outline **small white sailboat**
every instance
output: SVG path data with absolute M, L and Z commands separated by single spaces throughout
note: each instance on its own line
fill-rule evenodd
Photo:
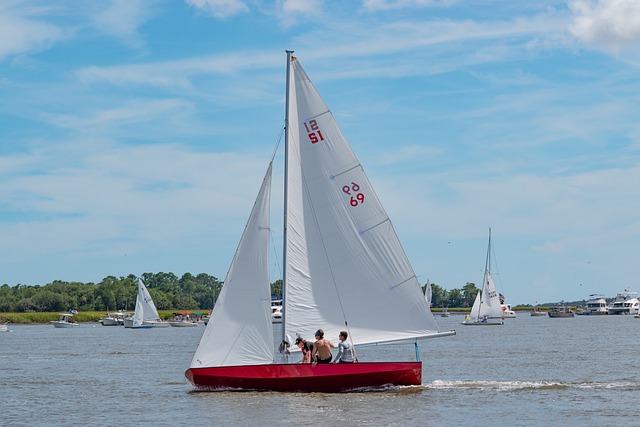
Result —
M 499 296 L 492 279 L 490 270 L 491 236 L 491 230 L 489 227 L 489 240 L 482 288 L 478 292 L 470 313 L 471 314 L 467 315 L 462 323 L 464 325 L 503 325 L 502 311 Z
M 427 282 L 425 286 L 425 299 L 428 305 L 428 307 L 431 307 L 432 301 L 432 286 L 429 280 L 427 280 Z
M 125 320 L 125 327 L 136 329 L 147 329 L 157 327 L 170 327 L 169 323 L 161 320 L 154 303 L 146 287 L 140 278 L 138 280 L 138 294 L 137 294 L 135 310 L 133 317 Z
M 408 341 L 415 344 L 416 361 L 339 363 L 317 365 L 293 363 L 284 355 L 277 363 L 274 351 L 273 321 L 269 283 L 270 202 L 272 167 L 270 163 L 211 317 L 185 376 L 196 387 L 207 389 L 338 392 L 361 388 L 391 385 L 420 385 L 422 381 L 422 364 L 419 360 L 418 339 L 452 335 L 456 331 L 439 332 L 418 281 L 389 219 L 360 164 L 341 132 L 332 114 L 296 58 L 287 50 L 287 77 L 285 119 L 285 167 L 282 338 L 282 352 L 299 351 L 292 345 L 297 336 L 307 339 L 313 337 L 316 329 L 323 328 L 327 337 L 337 337 L 341 330 L 347 331 L 353 349 L 362 344 Z

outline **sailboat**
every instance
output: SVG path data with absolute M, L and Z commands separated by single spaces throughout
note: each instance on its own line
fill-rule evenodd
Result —
M 136 329 L 145 329 L 157 327 L 170 327 L 169 323 L 161 320 L 154 303 L 146 287 L 141 279 L 138 279 L 138 294 L 137 294 L 135 310 L 133 317 L 125 319 L 125 327 Z
M 425 299 L 429 308 L 431 307 L 432 301 L 432 292 L 433 294 L 432 286 L 429 280 L 427 280 L 427 282 L 425 286 Z
M 317 392 L 339 392 L 385 386 L 419 385 L 422 381 L 422 364 L 419 358 L 418 339 L 454 335 L 455 331 L 439 332 L 418 281 L 390 221 L 361 166 L 343 136 L 333 116 L 292 51 L 287 51 L 284 164 L 285 169 L 282 314 L 280 355 L 275 354 L 269 279 L 270 204 L 273 157 L 269 164 L 255 203 L 227 274 L 220 295 L 185 376 L 195 387 L 212 390 L 226 389 Z M 347 330 L 352 347 L 367 344 L 405 341 L 414 344 L 416 361 L 313 364 L 292 363 L 288 352 L 300 351 L 292 345 L 297 336 L 309 340 L 319 328 L 324 329 L 326 338 L 338 337 L 340 330 Z
M 503 323 L 501 303 L 490 272 L 491 264 L 491 230 L 489 227 L 489 240 L 482 288 L 477 294 L 473 305 L 470 314 L 466 316 L 462 324 L 465 325 L 502 325 Z

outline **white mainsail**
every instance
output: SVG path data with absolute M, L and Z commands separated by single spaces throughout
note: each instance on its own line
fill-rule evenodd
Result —
M 141 326 L 144 321 L 161 320 L 153 301 L 146 287 L 141 279 L 138 279 L 138 294 L 137 294 L 135 310 L 133 318 L 133 326 Z
M 245 229 L 226 277 L 221 292 L 191 363 L 190 368 L 202 367 L 268 364 L 274 361 L 274 342 L 271 318 L 269 268 L 270 217 L 269 210 L 271 191 L 272 164 L 270 163 Z
M 502 318 L 502 310 L 500 304 L 499 295 L 496 289 L 489 270 L 488 268 L 485 273 L 482 291 L 482 300 L 480 312 L 480 317 L 485 316 L 492 318 Z
M 322 328 L 328 338 L 337 338 L 340 330 L 348 330 L 355 344 L 378 343 L 438 335 L 437 327 L 413 270 L 389 219 L 358 160 L 347 143 L 331 113 L 295 57 L 291 64 L 288 126 L 286 231 L 285 256 L 284 335 L 288 337 L 299 335 L 310 340 L 317 329 Z

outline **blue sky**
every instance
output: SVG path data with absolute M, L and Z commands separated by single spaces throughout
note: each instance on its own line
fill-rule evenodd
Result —
M 448 289 L 482 281 L 488 230 L 492 226 L 495 283 L 512 304 L 582 299 L 595 292 L 611 296 L 627 287 L 640 292 L 640 3 L 635 0 L 582 0 L 521 2 L 509 0 L 276 0 L 188 0 L 34 1 L 4 0 L 0 8 L 0 284 L 44 285 L 54 280 L 98 282 L 108 275 L 123 276 L 147 272 L 208 273 L 223 280 L 283 124 L 285 49 L 293 49 L 334 114 L 368 174 L 392 220 L 422 284 L 428 279 Z M 274 242 L 281 240 L 280 220 L 274 223 Z

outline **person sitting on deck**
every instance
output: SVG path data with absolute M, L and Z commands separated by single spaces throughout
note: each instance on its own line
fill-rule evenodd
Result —
M 322 329 L 318 329 L 315 334 L 316 341 L 314 343 L 311 355 L 313 367 L 317 364 L 327 364 L 331 363 L 332 357 L 331 348 L 336 347 L 330 341 L 324 338 L 324 332 Z
M 340 342 L 338 345 L 338 352 L 335 361 L 332 363 L 352 363 L 355 361 L 353 355 L 353 350 L 350 343 L 346 341 L 348 337 L 347 331 L 341 331 L 339 334 L 339 338 Z
M 311 361 L 311 353 L 313 345 L 307 342 L 307 341 L 300 337 L 298 337 L 295 342 L 297 346 L 301 349 L 302 354 L 302 358 L 300 362 L 301 363 L 310 363 Z

